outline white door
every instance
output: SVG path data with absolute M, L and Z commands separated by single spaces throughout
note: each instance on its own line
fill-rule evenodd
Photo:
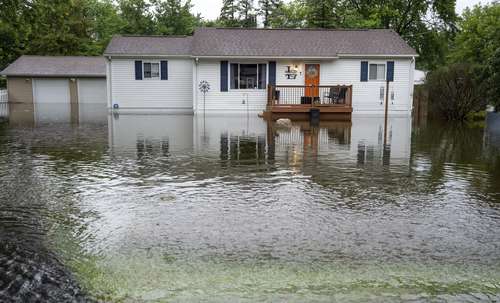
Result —
M 33 88 L 35 116 L 36 123 L 66 122 L 70 122 L 71 116 L 71 109 L 69 85 L 69 79 L 33 79 Z
M 106 92 L 107 88 L 105 79 L 79 79 L 78 84 L 79 104 L 101 104 L 105 105 L 107 102 L 107 94 Z
M 67 79 L 34 79 L 34 102 L 38 104 L 44 104 L 63 103 L 70 104 L 69 80 Z

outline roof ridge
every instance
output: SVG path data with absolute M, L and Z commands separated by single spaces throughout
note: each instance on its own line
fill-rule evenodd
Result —
M 191 35 L 116 35 L 116 37 L 138 37 L 155 38 L 189 38 L 193 36 Z
M 252 30 L 259 31 L 276 31 L 280 30 L 285 31 L 393 31 L 392 29 L 384 28 L 255 28 L 233 27 L 199 27 L 195 29 L 205 29 L 228 30 L 243 30 L 254 31 Z

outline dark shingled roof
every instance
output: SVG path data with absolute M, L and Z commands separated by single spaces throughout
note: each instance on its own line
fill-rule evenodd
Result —
M 311 29 L 255 29 L 233 28 L 198 28 L 192 37 L 166 36 L 114 36 L 104 53 L 108 55 L 155 55 L 212 56 L 216 57 L 233 56 L 243 57 L 250 56 L 281 57 L 315 57 L 322 58 L 335 57 L 339 55 L 405 55 L 412 56 L 417 54 L 399 35 L 392 30 L 387 29 L 345 30 Z
M 416 55 L 415 51 L 395 32 L 387 29 L 347 30 L 303 29 L 257 29 L 217 28 L 200 28 L 195 31 L 193 49 L 193 56 L 255 56 L 278 57 L 332 57 L 343 54 L 360 55 Z
M 106 77 L 106 65 L 104 57 L 67 56 L 33 56 L 23 55 L 3 70 L 0 74 L 7 76 L 22 76 L 45 77 Z
M 182 56 L 190 56 L 193 37 L 189 36 L 114 36 L 108 45 L 105 51 L 105 55 L 125 55 L 129 54 L 140 55 L 159 55 Z

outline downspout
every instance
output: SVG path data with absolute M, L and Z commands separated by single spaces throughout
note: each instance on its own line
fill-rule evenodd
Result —
M 111 110 L 112 108 L 112 82 L 111 63 L 111 56 L 108 56 L 106 62 L 106 78 L 107 92 L 107 96 L 108 110 Z

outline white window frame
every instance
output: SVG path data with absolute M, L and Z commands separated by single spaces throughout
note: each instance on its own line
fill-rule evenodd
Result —
M 143 73 L 143 79 L 148 80 L 160 80 L 161 78 L 161 66 L 160 61 L 144 61 L 142 62 L 143 66 L 142 65 Z M 145 64 L 158 64 L 158 76 L 156 77 L 150 76 L 152 77 L 146 77 L 145 72 Z
M 387 68 L 386 63 L 373 62 L 369 62 L 368 65 L 368 81 L 385 81 L 386 79 L 387 72 Z M 382 79 L 378 78 L 374 79 L 370 79 L 370 72 L 373 64 L 377 66 L 377 77 L 378 75 L 378 68 L 380 65 L 384 66 L 384 72 L 383 77 Z
M 262 91 L 267 89 L 265 88 L 260 89 L 259 86 L 260 78 L 258 66 L 264 63 L 266 72 L 265 87 L 267 87 L 269 74 L 269 66 L 268 62 L 229 62 L 228 67 L 228 78 L 229 90 L 234 91 L 254 91 L 258 90 Z M 256 88 L 243 88 L 245 89 L 240 88 L 241 86 L 241 80 L 240 82 L 241 77 L 240 72 L 241 74 L 241 65 L 256 65 L 257 67 L 257 83 Z M 233 64 L 237 64 L 238 66 L 238 88 L 231 88 L 231 76 L 232 78 L 231 69 L 231 65 Z

